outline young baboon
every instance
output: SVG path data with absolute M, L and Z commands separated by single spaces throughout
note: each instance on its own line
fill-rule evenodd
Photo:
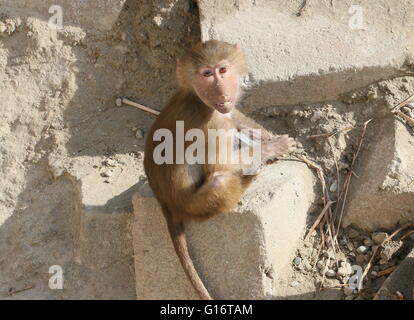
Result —
M 174 147 L 174 159 L 182 159 L 172 164 L 157 164 L 154 158 L 154 150 L 161 142 L 153 138 L 158 129 L 169 129 L 175 138 L 178 134 L 177 129 L 177 121 L 183 121 L 184 133 L 193 128 L 201 129 L 207 138 L 210 129 L 240 130 L 252 125 L 234 109 L 240 93 L 239 77 L 247 73 L 247 65 L 240 46 L 214 40 L 198 43 L 177 61 L 177 70 L 178 89 L 170 101 L 160 114 L 150 129 L 146 140 L 144 165 L 150 186 L 159 202 L 167 222 L 169 232 L 177 254 L 190 281 L 202 299 L 212 299 L 195 269 L 188 251 L 184 230 L 186 222 L 190 220 L 202 221 L 218 214 L 228 212 L 236 206 L 242 194 L 252 179 L 253 175 L 243 175 L 242 166 L 231 163 L 206 163 L 189 163 Z M 261 155 L 265 158 L 271 156 L 277 157 L 291 151 L 295 143 L 293 139 L 285 135 L 276 137 L 267 132 L 261 132 L 266 137 L 261 144 Z M 234 146 L 226 144 L 224 149 L 221 145 L 215 145 L 217 154 L 232 152 Z M 211 155 L 211 146 L 217 143 L 206 140 L 205 152 Z M 186 141 L 184 147 L 188 146 L 190 142 Z

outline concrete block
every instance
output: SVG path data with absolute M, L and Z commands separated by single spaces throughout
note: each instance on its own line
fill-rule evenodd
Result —
M 190 254 L 193 258 L 196 268 L 212 296 L 217 299 L 262 299 L 274 297 L 274 287 L 276 280 L 284 276 L 293 256 L 298 242 L 305 229 L 308 210 L 314 199 L 313 189 L 315 181 L 313 174 L 304 163 L 286 161 L 267 166 L 248 189 L 235 210 L 225 215 L 218 216 L 202 223 L 192 223 L 188 225 L 186 232 L 188 238 Z M 133 229 L 133 238 L 135 258 L 136 288 L 138 299 L 199 299 L 186 277 L 174 250 L 159 206 L 148 185 L 144 185 L 133 198 L 135 217 Z
M 137 172 L 137 166 L 132 159 L 126 157 L 122 159 L 126 164 L 110 167 L 114 175 L 108 183 L 102 182 L 105 178 L 101 176 L 99 170 L 90 170 L 92 163 L 78 162 L 68 175 L 75 187 L 74 210 L 68 221 L 73 237 L 74 252 L 74 262 L 84 270 L 80 275 L 74 275 L 68 280 L 76 286 L 78 281 L 89 283 L 80 289 L 79 295 L 86 298 L 109 299 L 135 299 L 135 280 L 131 229 L 133 218 L 131 198 L 139 186 Z
M 357 169 L 358 179 L 353 179 L 349 196 L 348 207 L 343 222 L 344 227 L 351 224 L 366 231 L 387 230 L 391 231 L 400 225 L 414 221 L 414 138 L 403 124 L 393 118 L 384 119 L 378 134 L 378 138 L 373 148 L 365 159 L 360 159 L 361 166 Z
M 199 0 L 202 40 L 216 39 L 241 44 L 249 60 L 251 71 L 246 81 L 245 110 L 273 105 L 286 105 L 307 102 L 316 102 L 337 99 L 340 94 L 365 86 L 377 81 L 395 76 L 406 67 L 406 61 L 411 61 L 414 54 L 414 35 L 412 31 L 414 24 L 414 2 L 394 0 L 369 0 L 357 4 L 352 1 L 337 1 L 331 4 L 325 1 L 308 1 L 301 15 L 297 16 L 302 2 L 286 0 L 261 0 L 257 1 L 243 0 L 237 1 Z
M 373 300 L 397 300 L 396 292 L 399 291 L 403 295 L 406 300 L 414 299 L 414 250 L 412 250 L 393 273 L 388 277 L 379 290 Z

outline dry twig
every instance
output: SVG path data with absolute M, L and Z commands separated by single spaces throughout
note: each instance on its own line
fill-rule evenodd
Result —
M 414 95 L 411 95 L 411 96 L 401 102 L 390 111 L 393 113 L 394 113 L 398 111 L 403 107 L 408 104 L 414 101 Z
M 31 285 L 27 286 L 21 289 L 15 290 L 17 289 L 11 288 L 10 289 L 8 292 L 9 295 L 12 296 L 17 293 L 18 293 L 32 289 L 36 286 L 34 285 Z
M 135 102 L 127 98 L 118 98 L 116 101 L 116 105 L 120 107 L 123 103 L 124 104 L 135 107 L 147 112 L 151 113 L 155 115 L 159 115 L 160 113 L 159 111 L 149 107 L 143 105 Z
M 350 169 L 345 180 L 344 187 L 344 197 L 342 201 L 342 203 L 341 212 L 338 220 L 337 231 L 340 231 L 339 230 L 343 215 L 346 201 L 352 176 L 353 174 L 355 163 L 361 149 L 362 143 L 366 133 L 367 125 L 373 120 L 371 119 L 370 119 L 365 122 L 364 123 L 358 147 L 356 152 L 354 153 Z M 338 235 L 338 232 L 334 235 L 336 239 Z M 339 203 L 339 198 L 338 201 Z

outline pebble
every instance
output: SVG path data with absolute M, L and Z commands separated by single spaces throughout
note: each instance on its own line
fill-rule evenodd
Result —
M 317 262 L 317 267 L 318 269 L 322 269 L 324 266 L 324 262 L 321 260 Z
M 412 109 L 414 109 L 414 103 L 408 103 L 406 106 Z
M 310 263 L 305 259 L 303 262 L 303 263 L 305 270 L 310 271 L 312 270 L 312 267 Z
M 347 296 L 346 295 L 345 300 L 354 300 L 354 297 L 352 296 Z
M 121 98 L 117 98 L 115 102 L 116 104 L 116 106 L 121 107 L 123 103 L 122 104 L 122 99 Z
M 361 266 L 362 264 L 363 266 L 366 262 L 366 256 L 362 255 L 358 255 L 356 258 L 356 263 Z
M 373 241 L 370 239 L 368 238 L 363 241 L 363 242 L 365 246 L 369 247 L 373 245 Z
M 300 283 L 298 281 L 294 281 L 290 283 L 290 286 L 293 287 L 297 287 Z
M 388 234 L 384 232 L 377 232 L 372 234 L 372 238 L 373 242 L 377 245 L 381 244 L 388 236 Z
M 300 257 L 295 257 L 293 261 L 293 263 L 297 266 L 299 266 L 302 262 L 302 258 Z
M 411 113 L 411 108 L 405 106 L 401 108 L 402 111 L 406 113 Z
M 2 22 L 0 22 L 0 33 L 2 33 L 6 32 L 7 28 L 6 25 Z
M 353 295 L 354 291 L 354 289 L 349 287 L 345 287 L 344 289 L 344 293 L 346 296 L 350 296 Z
M 325 274 L 327 277 L 332 278 L 336 276 L 336 272 L 334 270 L 330 269 L 328 269 Z
M 138 139 L 142 139 L 144 137 L 144 133 L 142 129 L 137 129 L 136 134 L 135 132 L 135 137 Z
M 110 170 L 106 170 L 102 172 L 101 175 L 103 177 L 110 177 L 112 176 L 112 172 Z
M 342 262 L 340 267 L 338 269 L 337 274 L 340 276 L 347 276 L 351 274 L 352 273 L 352 269 L 351 264 L 350 264 L 346 262 Z
M 359 237 L 359 232 L 354 229 L 351 228 L 350 230 L 349 228 L 348 235 L 351 239 Z
M 357 248 L 357 252 L 363 254 L 367 253 L 368 249 L 366 246 L 360 246 Z
M 315 122 L 322 118 L 323 116 L 323 112 L 319 110 L 317 110 L 313 112 L 313 115 L 310 120 L 313 122 Z
M 335 182 L 331 184 L 330 188 L 330 192 L 336 192 L 337 190 L 337 183 Z
M 111 166 L 111 167 L 115 167 L 117 166 L 117 162 L 114 160 L 109 158 L 104 160 L 104 165 Z

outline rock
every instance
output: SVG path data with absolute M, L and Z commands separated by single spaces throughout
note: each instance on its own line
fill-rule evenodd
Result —
M 112 171 L 108 170 L 106 170 L 102 172 L 101 175 L 103 177 L 111 177 L 112 175 Z
M 368 252 L 368 248 L 365 246 L 360 246 L 357 248 L 357 252 L 363 254 L 367 253 Z
M 298 281 L 294 281 L 290 283 L 290 286 L 293 287 L 297 287 L 300 283 Z
M 340 276 L 347 276 L 351 274 L 352 273 L 352 269 L 351 264 L 350 264 L 346 262 L 342 262 L 340 267 L 338 269 L 337 274 Z
M 331 184 L 330 188 L 330 192 L 332 192 L 332 193 L 337 191 L 337 185 L 336 180 L 335 182 Z
M 319 260 L 316 265 L 318 269 L 323 269 L 325 265 L 324 261 L 320 260 Z
M 293 263 L 295 266 L 299 266 L 302 262 L 302 258 L 300 257 L 295 257 L 293 261 Z
M 354 294 L 354 289 L 351 288 L 347 286 L 345 287 L 344 288 L 344 293 L 346 296 L 350 296 Z
M 369 247 L 373 245 L 373 241 L 371 239 L 367 238 L 363 240 L 363 242 L 365 246 Z
M 351 44 L 343 41 L 349 37 L 349 23 L 342 23 L 341 18 L 350 8 L 348 2 L 336 1 L 336 6 L 324 6 L 323 2 L 316 2 L 311 10 L 318 13 L 319 17 L 309 14 L 292 36 L 279 36 L 275 38 L 274 35 L 285 35 L 296 25 L 298 17 L 286 8 L 292 5 L 292 1 L 237 1 L 236 6 L 233 1 L 221 1 L 219 7 L 215 1 L 201 0 L 197 2 L 200 10 L 202 40 L 216 39 L 230 42 L 236 40 L 243 44 L 243 49 L 249 61 L 261 61 L 252 65 L 250 72 L 250 82 L 256 89 L 250 91 L 246 103 L 251 108 L 264 108 L 274 105 L 292 105 L 307 101 L 327 101 L 334 100 L 339 96 L 354 89 L 363 87 L 380 80 L 389 78 L 403 68 L 406 58 L 401 53 L 407 51 L 407 43 L 410 43 L 411 30 L 406 27 L 412 21 L 404 12 L 412 12 L 413 7 L 411 3 L 392 1 L 393 19 L 386 26 L 395 33 L 368 34 L 361 42 L 366 50 L 357 51 L 352 55 L 343 54 L 354 48 L 356 42 Z M 364 2 L 364 16 L 366 21 L 371 21 L 370 30 L 383 30 L 387 15 L 374 2 L 370 3 Z M 257 27 L 265 21 L 268 32 L 264 33 L 262 29 Z M 326 32 L 333 32 L 335 36 L 326 37 Z M 388 71 L 389 66 L 395 66 L 395 72 Z M 386 43 L 394 43 L 391 49 Z M 308 79 L 316 79 L 315 83 Z M 282 49 L 274 51 L 275 47 Z M 398 33 L 398 40 L 394 37 Z M 276 64 L 275 61 L 284 61 Z M 316 51 L 318 58 L 314 57 Z M 320 20 L 320 16 L 326 17 Z M 373 53 L 367 56 L 367 52 Z M 261 85 L 265 81 L 265 86 Z
M 399 250 L 402 245 L 402 241 L 391 241 L 387 243 L 381 251 L 380 253 L 380 257 L 382 261 L 386 262 L 390 261 L 395 253 Z
M 311 271 L 312 269 L 312 265 L 310 263 L 306 258 L 303 262 L 303 265 L 306 271 Z
M 377 245 L 381 244 L 388 236 L 388 234 L 384 232 L 377 232 L 372 234 L 372 238 L 373 242 Z
M 142 139 L 144 137 L 144 133 L 142 129 L 137 129 L 135 135 L 137 139 Z
M 336 272 L 332 269 L 328 269 L 325 274 L 328 278 L 334 278 L 336 276 Z
M 356 258 L 356 263 L 361 266 L 365 265 L 366 261 L 367 263 L 367 257 L 365 255 L 359 254 L 361 255 L 357 255 Z
M 352 228 L 351 227 L 348 231 L 348 235 L 350 239 L 354 239 L 359 237 L 359 232 L 356 230 Z
M 123 104 L 122 99 L 121 98 L 117 98 L 115 102 L 117 107 L 121 107 Z
M 371 147 L 359 169 L 360 174 L 359 179 L 355 179 L 351 185 L 348 198 L 348 204 L 343 220 L 343 228 L 351 225 L 368 232 L 372 232 L 380 230 L 395 230 L 398 226 L 414 222 L 414 185 L 412 181 L 412 163 L 414 156 L 414 145 L 411 134 L 403 123 L 390 117 L 382 121 L 377 131 L 377 138 L 371 143 Z
M 118 163 L 114 160 L 110 158 L 106 159 L 105 159 L 103 163 L 104 165 L 112 167 L 116 167 Z
M 288 272 L 299 242 L 305 230 L 308 211 L 314 199 L 313 188 L 315 181 L 313 173 L 305 164 L 286 161 L 280 161 L 266 167 L 249 187 L 242 198 L 238 207 L 228 214 L 216 216 L 202 223 L 188 223 L 186 233 L 192 258 L 201 277 L 214 298 L 239 299 L 262 299 L 277 296 L 278 287 L 273 284 L 280 278 L 287 282 Z M 187 278 L 176 255 L 167 231 L 166 223 L 159 206 L 148 185 L 144 183 L 133 199 L 135 222 L 133 226 L 133 238 L 135 257 L 136 279 L 137 299 L 199 299 Z M 273 276 L 269 277 L 264 270 L 273 269 Z M 269 196 L 269 191 L 273 191 L 273 196 Z
M 324 113 L 323 112 L 319 110 L 315 110 L 313 113 L 313 115 L 310 120 L 313 122 L 315 122 L 322 118 Z
M 404 259 L 395 271 L 389 275 L 389 277 L 382 283 L 381 287 L 374 298 L 374 300 L 390 300 L 394 299 L 396 291 L 403 293 L 401 294 L 408 300 L 412 297 L 413 293 L 414 273 L 414 248 Z

